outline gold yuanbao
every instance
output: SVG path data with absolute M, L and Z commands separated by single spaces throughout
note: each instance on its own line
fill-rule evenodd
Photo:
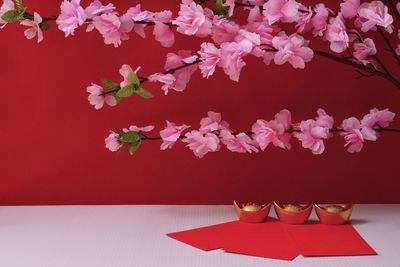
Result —
M 290 204 L 286 204 L 288 205 L 284 205 L 284 210 L 290 212 L 298 212 L 303 210 L 303 207 L 298 205 Z
M 333 205 L 325 207 L 325 209 L 327 212 L 334 213 L 339 213 L 343 211 L 344 211 L 344 207 L 342 206 L 336 205 Z
M 242 208 L 242 210 L 247 211 L 257 211 L 261 210 L 262 206 L 261 208 L 261 205 L 254 203 L 249 203 L 245 204 Z

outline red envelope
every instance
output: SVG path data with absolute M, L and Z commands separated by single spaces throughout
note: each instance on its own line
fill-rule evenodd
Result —
M 223 249 L 227 252 L 270 258 L 286 260 L 292 260 L 301 254 L 306 257 L 313 256 L 340 256 L 363 255 L 375 255 L 377 254 L 366 242 L 350 224 L 333 226 L 316 223 L 297 225 L 284 224 L 275 220 L 270 220 L 265 223 L 257 224 L 247 223 L 236 221 L 210 226 L 174 233 L 168 234 L 168 236 L 192 246 L 207 251 L 217 249 Z
M 302 255 L 306 257 L 313 256 L 345 256 L 368 255 L 377 255 L 376 251 L 371 247 L 368 244 L 358 233 L 351 224 L 339 225 L 324 225 L 316 222 L 302 225 L 293 225 L 285 224 L 284 226 Z
M 261 224 L 254 224 L 237 221 L 230 222 L 181 232 L 168 234 L 168 236 L 192 246 L 207 251 L 217 249 L 223 249 L 227 252 L 244 254 L 248 255 L 287 260 L 292 260 L 299 255 L 296 247 L 279 221 L 271 221 Z

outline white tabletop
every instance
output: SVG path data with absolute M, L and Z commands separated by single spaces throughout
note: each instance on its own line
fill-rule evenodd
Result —
M 292 262 L 225 253 L 221 251 L 204 252 L 167 237 L 167 233 L 234 220 L 235 216 L 230 206 L 132 206 L 42 206 L 0 207 L 0 266 L 5 267 L 142 267 L 160 266 L 164 267 L 227 266 L 231 267 L 264 266 L 296 266 L 319 267 L 340 266 L 387 267 L 400 266 L 400 205 L 356 205 L 353 215 L 355 227 L 366 240 L 380 254 L 376 256 L 330 257 L 305 258 L 300 256 Z

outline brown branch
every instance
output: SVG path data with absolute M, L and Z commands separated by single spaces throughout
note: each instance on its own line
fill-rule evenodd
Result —
M 396 60 L 399 65 L 400 65 L 400 59 L 391 43 L 390 39 L 388 38 L 387 37 L 383 31 L 380 27 L 377 27 L 379 33 L 386 43 L 391 53 Z

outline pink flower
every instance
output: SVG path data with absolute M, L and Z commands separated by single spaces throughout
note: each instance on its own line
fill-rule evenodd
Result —
M 192 150 L 197 157 L 201 158 L 205 155 L 210 152 L 215 152 L 219 150 L 220 148 L 220 143 L 219 139 L 215 134 L 211 133 L 209 133 L 203 134 L 198 131 L 194 130 L 184 135 L 187 137 L 182 141 L 186 143 L 187 143 L 187 147 Z
M 309 62 L 313 57 L 313 52 L 308 46 L 308 41 L 305 41 L 303 37 L 295 33 L 288 37 L 284 32 L 282 32 L 272 39 L 272 43 L 274 47 L 279 51 L 275 53 L 274 61 L 276 65 L 281 65 L 288 62 L 295 68 L 299 68 L 303 69 L 305 66 L 305 62 Z
M 182 132 L 187 129 L 191 127 L 187 125 L 185 125 L 177 126 L 176 124 L 168 121 L 167 122 L 166 120 L 167 124 L 166 128 L 160 131 L 160 135 L 163 141 L 160 148 L 162 150 L 171 149 L 172 147 L 181 136 Z
M 247 55 L 250 52 L 245 50 L 247 49 L 235 42 L 229 43 L 223 43 L 221 46 L 221 59 L 218 65 L 223 68 L 225 73 L 230 76 L 230 80 L 237 81 L 239 80 L 241 69 L 247 64 L 243 61 L 243 57 Z
M 112 4 L 110 3 L 105 6 L 98 0 L 96 0 L 92 2 L 85 10 L 86 17 L 89 19 L 92 19 L 96 16 L 103 14 L 107 14 L 112 12 L 115 10 L 115 6 Z
M 120 87 L 122 88 L 126 86 L 132 84 L 128 81 L 128 77 L 131 72 L 137 74 L 137 73 L 141 68 L 140 66 L 135 69 L 137 70 L 133 71 L 130 65 L 125 64 L 119 69 L 120 75 L 125 79 L 120 83 Z
M 326 112 L 322 109 L 317 110 L 318 116 L 315 120 L 309 119 L 300 123 L 300 129 L 301 133 L 296 133 L 293 135 L 302 142 L 302 146 L 311 150 L 313 154 L 321 154 L 324 152 L 325 148 L 324 144 L 323 139 L 326 139 L 330 137 L 330 130 L 333 126 L 334 121 L 332 117 L 326 114 Z
M 309 31 L 312 27 L 312 23 L 313 11 L 311 7 L 309 7 L 307 11 L 308 12 L 300 13 L 298 17 L 296 26 L 297 32 L 304 34 L 305 33 Z
M 361 121 L 362 126 L 369 127 L 371 128 L 378 125 L 381 127 L 388 127 L 389 125 L 393 120 L 395 116 L 395 113 L 391 112 L 387 109 L 381 110 L 375 108 L 371 110 L 370 110 L 369 114 L 365 115 Z
M 325 37 L 330 43 L 330 49 L 336 53 L 340 53 L 344 51 L 348 48 L 349 40 L 343 20 L 342 15 L 341 16 L 340 12 L 336 18 L 332 18 L 330 22 L 327 27 L 327 31 L 325 33 Z
M 198 37 L 205 37 L 211 33 L 212 24 L 209 18 L 205 14 L 202 6 L 195 3 L 196 2 L 185 1 L 188 3 L 182 3 L 180 6 L 180 10 L 178 14 L 179 15 L 173 23 L 178 26 L 177 31 L 183 34 L 188 35 L 195 35 Z
M 327 28 L 327 23 L 329 15 L 330 10 L 322 3 L 318 4 L 314 7 L 315 14 L 312 19 L 313 33 L 314 36 L 323 36 L 323 34 Z
M 291 133 L 285 132 L 291 128 L 291 113 L 287 110 L 283 110 L 276 114 L 274 120 L 269 121 L 261 120 L 257 120 L 255 124 L 253 124 L 252 128 L 252 132 L 254 133 L 253 137 L 255 141 L 263 152 L 267 147 L 271 143 L 275 146 L 284 149 L 290 149 L 291 147 L 289 142 L 291 138 Z
M 368 3 L 369 2 L 362 3 L 358 10 L 358 13 L 360 17 L 361 29 L 364 33 L 374 28 L 376 25 L 383 27 L 387 32 L 392 33 L 393 29 L 392 22 L 393 24 L 393 18 L 388 12 L 388 7 L 384 5 L 381 1 L 375 1 Z
M 215 47 L 216 46 L 212 43 L 202 43 L 201 46 L 201 50 L 197 53 L 199 53 L 201 62 L 199 63 L 199 67 L 203 76 L 203 78 L 207 78 L 213 75 L 215 71 L 215 69 L 217 65 L 221 59 L 221 54 L 219 49 Z
M 261 50 L 259 47 L 261 43 L 261 39 L 259 34 L 248 31 L 244 29 L 240 29 L 234 41 L 240 45 L 243 48 L 241 49 L 247 53 L 251 53 L 256 54 L 260 52 L 257 50 Z
M 159 42 L 160 42 L 163 47 L 170 47 L 174 44 L 175 40 L 175 36 L 168 25 L 164 23 L 170 23 L 172 20 L 172 12 L 170 11 L 161 11 L 163 12 L 155 13 L 154 18 L 154 24 L 155 22 L 153 33 L 155 35 L 155 39 Z
M 108 14 L 102 14 L 101 16 L 97 16 L 93 18 L 93 23 L 95 27 L 102 35 L 106 44 L 113 44 L 115 48 L 122 44 L 122 40 L 128 40 L 129 36 L 128 34 L 133 28 L 134 24 L 131 18 L 126 14 L 123 16 L 119 17 L 114 13 L 110 13 Z
M 79 26 L 80 26 L 85 22 L 86 18 L 86 14 L 84 9 L 80 5 L 80 0 L 75 0 L 67 1 L 69 0 L 64 0 L 61 5 L 61 13 L 58 17 L 56 21 L 60 30 L 64 32 L 66 37 L 74 34 L 74 30 Z
M 344 0 L 340 5 L 341 9 L 340 11 L 344 18 L 349 19 L 353 19 L 356 15 L 357 17 L 358 9 L 360 6 L 360 0 Z
M 267 20 L 270 25 L 274 24 L 280 20 L 284 22 L 292 22 L 296 21 L 300 4 L 298 3 L 294 0 L 269 0 L 263 5 L 264 9 L 263 13 Z
M 106 148 L 113 152 L 115 152 L 119 150 L 122 146 L 122 145 L 119 141 L 119 134 L 113 131 L 110 131 L 110 135 L 105 139 Z
M 163 90 L 165 95 L 167 95 L 170 89 L 176 90 L 175 87 L 176 78 L 171 74 L 167 74 L 157 73 L 149 76 L 148 78 L 150 82 L 158 82 L 163 83 L 163 85 L 161 89 Z
M 87 92 L 91 94 L 88 97 L 90 104 L 94 106 L 94 108 L 98 110 L 102 108 L 104 104 L 105 103 L 109 105 L 110 106 L 115 106 L 117 103 L 117 99 L 116 101 L 115 97 L 111 94 L 102 95 L 106 92 L 105 91 L 102 87 L 96 84 L 92 84 L 91 86 L 87 87 Z
M 42 22 L 43 21 L 41 16 L 37 13 L 35 11 L 34 15 L 34 19 L 32 20 L 27 19 L 22 21 L 21 20 L 21 25 L 27 26 L 30 27 L 29 29 L 25 30 L 24 34 L 27 39 L 31 39 L 35 37 L 37 34 L 38 39 L 37 42 L 40 43 L 43 39 L 43 33 L 40 27 L 40 25 Z
M 208 117 L 202 118 L 200 122 L 201 127 L 200 127 L 199 131 L 202 133 L 210 133 L 216 131 L 227 130 L 229 129 L 229 125 L 226 121 L 222 121 L 222 118 L 220 113 L 210 111 L 207 113 Z
M 371 128 L 365 127 L 361 127 L 360 121 L 356 117 L 352 117 L 343 121 L 342 126 L 344 132 L 340 134 L 345 137 L 344 138 L 346 142 L 345 147 L 349 145 L 348 149 L 349 153 L 360 152 L 363 146 L 364 140 L 376 141 L 377 139 L 376 133 Z
M 134 21 L 136 22 L 143 21 L 150 21 L 150 22 L 154 21 L 154 13 L 153 13 L 149 11 L 141 11 L 141 6 L 142 5 L 138 4 L 136 6 L 129 8 L 126 14 Z M 146 25 L 144 24 L 134 24 L 133 29 L 137 34 L 143 38 L 145 38 L 146 37 L 144 29 Z
M 216 16 L 213 21 L 212 34 L 212 38 L 215 43 L 220 44 L 227 42 L 233 42 L 236 36 L 240 29 L 240 26 L 235 23 L 232 21 L 225 19 L 224 17 Z
M 192 64 L 197 60 L 197 56 L 192 54 L 190 50 L 180 50 L 177 54 L 173 53 L 168 53 L 165 65 L 165 70 L 168 71 L 168 70 L 180 67 L 186 64 Z M 193 64 L 193 65 L 181 69 L 174 72 L 173 75 L 176 79 L 175 84 L 173 89 L 180 92 L 185 90 L 187 83 L 189 82 L 192 75 L 197 69 L 197 65 Z
M 225 3 L 223 5 L 224 7 L 228 7 L 229 8 L 228 10 L 228 14 L 230 18 L 233 14 L 236 3 L 235 2 L 237 1 L 233 0 L 225 0 Z
M 137 132 L 149 132 L 153 130 L 154 130 L 155 127 L 152 125 L 147 126 L 143 127 L 139 127 L 135 125 L 131 125 L 128 130 L 130 131 Z M 124 132 L 127 132 L 127 129 L 124 129 Z
M 231 132 L 227 130 L 223 130 L 220 134 L 221 142 L 227 146 L 228 150 L 232 151 L 233 152 L 244 153 L 249 152 L 247 153 L 258 152 L 258 149 L 253 145 L 254 141 L 248 136 L 244 133 L 240 133 L 235 136 Z
M 1 18 L 6 12 L 11 10 L 15 10 L 15 5 L 13 0 L 4 0 L 2 6 L 0 8 L 0 28 L 4 28 L 7 23 L 7 22 L 1 19 Z
M 252 22 L 242 27 L 245 29 L 250 32 L 256 33 L 259 35 L 260 39 L 260 43 L 272 45 L 272 41 L 273 37 L 281 30 L 278 27 L 274 26 L 269 26 L 265 24 L 267 23 L 257 22 Z
M 353 52 L 353 56 L 358 60 L 364 65 L 366 65 L 371 62 L 368 59 L 368 57 L 372 55 L 375 55 L 377 51 L 374 43 L 372 39 L 368 38 L 367 38 L 361 43 L 354 43 L 354 45 L 353 46 L 355 51 Z

